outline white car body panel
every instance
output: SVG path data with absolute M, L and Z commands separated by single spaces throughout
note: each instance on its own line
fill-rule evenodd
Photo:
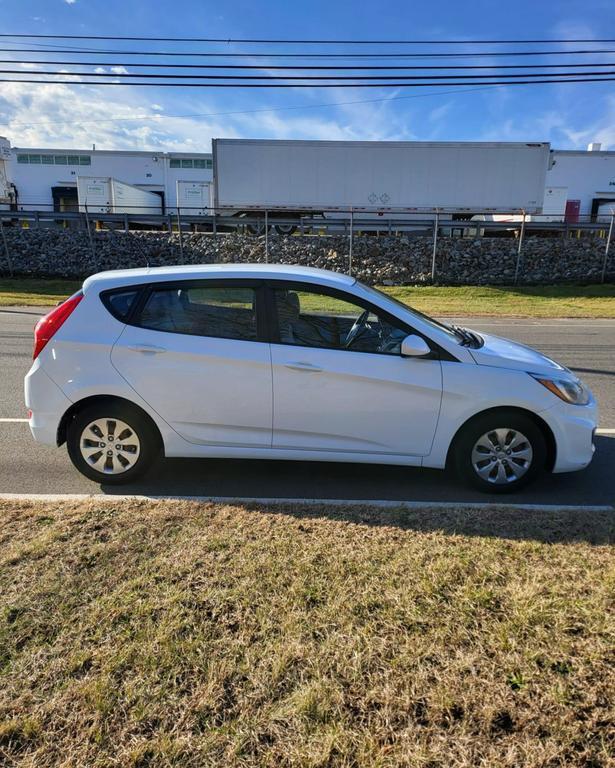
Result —
M 187 441 L 200 444 L 263 447 L 270 448 L 272 440 L 272 376 L 269 344 L 162 332 L 127 325 L 111 351 L 111 364 L 133 389 Z M 165 351 L 142 352 L 136 350 L 142 345 L 156 347 Z
M 377 354 L 272 344 L 274 399 L 273 448 L 279 448 L 399 454 L 423 456 L 430 452 L 439 414 L 442 391 L 441 365 L 439 360 L 403 358 L 395 355 Z
M 578 469 L 588 465 L 593 455 L 592 431 L 597 422 L 597 407 L 593 398 L 587 406 L 566 405 L 525 372 L 517 369 L 510 370 L 494 366 L 460 364 L 451 362 L 442 362 L 443 394 L 441 412 L 432 451 L 424 461 L 425 466 L 439 468 L 445 466 L 449 448 L 453 439 L 461 427 L 476 414 L 494 408 L 518 408 L 535 414 L 550 426 L 556 438 L 556 457 L 554 471 L 569 471 L 578 460 Z M 566 424 L 573 426 L 576 433 L 579 429 L 585 433 L 585 437 L 577 436 L 575 447 L 567 445 L 566 430 L 553 425 L 558 416 L 563 418 Z M 577 454 L 578 459 L 570 459 Z M 476 400 L 480 392 L 480 400 Z
M 528 374 L 575 378 L 567 369 L 528 347 L 489 335 L 479 350 L 463 346 L 451 334 L 383 295 L 375 301 L 373 293 L 348 276 L 308 268 L 277 265 L 234 265 L 222 264 L 114 271 L 95 275 L 84 281 L 84 298 L 40 353 L 25 380 L 26 405 L 32 412 L 30 426 L 36 441 L 56 445 L 59 423 L 72 405 L 92 396 L 105 395 L 123 398 L 144 410 L 159 428 L 166 456 L 251 458 L 380 463 L 444 468 L 453 438 L 468 419 L 491 408 L 510 407 L 529 411 L 550 428 L 555 444 L 554 473 L 587 467 L 593 455 L 593 436 L 598 416 L 594 397 L 584 406 L 566 404 Z M 100 291 L 152 283 L 206 278 L 219 279 L 283 280 L 333 288 L 373 303 L 410 325 L 416 332 L 445 350 L 441 360 L 296 346 L 258 341 L 239 341 L 149 330 L 128 325 L 114 318 L 101 302 Z M 145 343 L 167 350 L 160 354 L 135 352 L 130 347 Z M 308 371 L 286 366 L 304 362 L 321 370 Z
M 531 372 L 542 373 L 546 375 L 552 375 L 558 372 L 567 371 L 564 367 L 531 347 L 497 336 L 481 333 L 484 344 L 481 348 L 471 350 L 471 355 L 479 365 Z
M 33 364 L 24 382 L 26 408 L 33 412 L 28 422 L 35 440 L 43 444 L 56 445 L 59 417 L 71 407 L 72 403 L 60 388 L 43 369 L 40 356 Z

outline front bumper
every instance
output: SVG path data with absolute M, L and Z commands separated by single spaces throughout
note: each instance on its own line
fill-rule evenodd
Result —
M 547 410 L 539 414 L 551 428 L 555 439 L 556 449 L 556 454 L 553 472 L 558 473 L 575 471 L 583 469 L 589 465 L 593 457 L 595 449 L 593 437 L 598 423 L 598 408 L 593 396 L 587 406 L 577 406 L 559 402 Z
M 70 407 L 72 403 L 55 383 L 45 372 L 37 359 L 33 364 L 24 381 L 25 402 L 26 406 L 31 412 L 29 423 L 30 429 L 35 440 L 44 444 L 56 446 L 57 442 L 58 427 L 62 417 Z

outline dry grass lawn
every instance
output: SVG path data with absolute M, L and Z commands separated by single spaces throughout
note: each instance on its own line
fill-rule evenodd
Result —
M 412 286 L 380 287 L 383 291 L 421 311 L 434 316 L 561 317 L 615 318 L 615 284 L 598 285 L 559 285 L 504 287 L 488 286 Z M 34 305 L 39 306 L 53 306 L 81 288 L 81 281 L 23 278 L 0 279 L 0 306 Z
M 608 513 L 526 513 L 501 510 L 421 511 L 279 507 L 268 509 L 179 502 L 125 502 L 109 500 L 56 504 L 0 502 L 0 765 L 25 767 L 310 766 L 442 768 L 481 767 L 608 768 L 615 756 L 615 584 L 614 521 Z

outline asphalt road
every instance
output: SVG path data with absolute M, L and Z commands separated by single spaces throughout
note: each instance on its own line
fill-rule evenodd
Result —
M 39 310 L 0 311 L 0 493 L 139 493 L 157 495 L 199 495 L 240 497 L 386 499 L 412 501 L 488 501 L 489 497 L 465 488 L 445 472 L 398 467 L 301 462 L 171 459 L 163 460 L 140 483 L 115 489 L 98 485 L 84 478 L 72 467 L 65 450 L 38 445 L 33 441 L 27 423 L 1 420 L 25 418 L 22 383 L 31 361 L 32 329 L 39 315 Z M 477 330 L 505 336 L 533 346 L 575 370 L 594 391 L 601 409 L 601 428 L 615 430 L 615 320 L 548 320 L 477 318 L 464 318 L 457 321 Z M 514 502 L 530 504 L 614 504 L 615 498 L 615 434 L 598 436 L 596 457 L 587 471 L 565 475 L 548 475 L 523 492 L 514 496 Z

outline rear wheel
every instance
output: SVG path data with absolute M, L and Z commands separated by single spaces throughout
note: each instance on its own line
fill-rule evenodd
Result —
M 454 450 L 454 459 L 459 474 L 468 483 L 487 493 L 510 493 L 528 485 L 545 469 L 547 454 L 545 438 L 540 429 L 527 415 L 513 411 L 502 411 L 492 414 L 487 414 L 476 419 L 465 427 L 456 442 Z
M 94 404 L 77 413 L 67 429 L 67 449 L 74 466 L 85 476 L 97 482 L 105 484 L 119 484 L 132 482 L 145 473 L 160 452 L 160 438 L 155 428 L 148 418 L 134 408 L 120 402 L 109 401 Z
M 264 235 L 265 231 L 265 227 L 264 223 L 258 222 L 254 224 L 246 224 L 246 228 L 249 234 L 259 236 Z
M 275 224 L 275 230 L 278 235 L 285 236 L 289 236 L 293 234 L 296 230 L 296 226 L 292 225 L 287 225 Z
M 296 227 L 293 225 L 269 224 L 268 227 L 270 234 L 276 234 L 282 236 L 290 236 L 296 231 Z M 261 236 L 265 234 L 265 227 L 264 222 L 256 222 L 258 223 L 245 225 L 247 230 L 250 234 Z

